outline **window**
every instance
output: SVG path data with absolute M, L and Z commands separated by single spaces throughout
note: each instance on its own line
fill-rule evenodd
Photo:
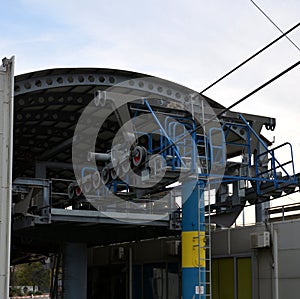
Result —
M 214 259 L 212 262 L 212 299 L 252 299 L 252 266 L 250 257 L 236 257 L 234 258 L 228 258 Z

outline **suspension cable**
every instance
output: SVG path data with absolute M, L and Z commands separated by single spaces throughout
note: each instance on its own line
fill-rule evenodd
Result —
M 300 60 L 294 64 L 283 71 L 260 86 L 249 93 L 248 94 L 221 111 L 215 116 L 214 116 L 208 120 L 203 124 L 199 125 L 194 129 L 185 134 L 181 137 L 175 141 L 174 141 L 165 147 L 156 154 L 158 155 L 162 153 L 170 148 L 177 143 L 183 140 L 189 135 L 196 132 L 196 131 L 212 121 L 220 117 L 225 113 L 245 100 L 257 92 L 276 80 L 296 67 L 300 64 Z M 146 164 L 149 160 L 147 158 L 142 165 Z
M 282 34 L 283 32 L 279 26 L 271 19 L 272 18 L 268 16 L 267 13 L 252 0 L 250 0 L 255 7 L 272 23 L 278 30 L 278 32 L 279 30 Z M 300 49 L 289 37 L 285 35 L 286 39 L 299 51 L 300 51 Z
M 200 94 L 204 93 L 206 91 L 218 83 L 231 74 L 242 66 L 244 65 L 258 55 L 271 46 L 284 37 L 287 37 L 287 33 L 288 34 L 298 27 L 300 24 L 300 22 L 298 23 L 287 31 L 274 40 L 251 56 L 241 63 L 225 74 L 217 80 L 201 91 Z

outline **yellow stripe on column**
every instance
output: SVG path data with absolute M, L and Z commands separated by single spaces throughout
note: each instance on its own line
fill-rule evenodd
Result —
M 199 257 L 198 248 L 200 251 L 200 267 L 205 267 L 205 247 L 204 249 L 205 243 L 205 235 L 204 231 L 200 232 L 200 249 L 198 239 L 199 235 L 199 231 L 188 231 L 186 232 L 182 232 L 182 267 L 185 268 L 190 268 L 199 267 Z

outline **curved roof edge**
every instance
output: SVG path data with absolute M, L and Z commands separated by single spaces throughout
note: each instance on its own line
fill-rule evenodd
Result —
M 15 85 L 23 81 L 29 81 L 37 79 L 43 77 L 48 77 L 64 75 L 77 75 L 81 74 L 83 75 L 87 75 L 92 73 L 103 74 L 122 77 L 130 79 L 135 79 L 144 77 L 155 78 L 162 81 L 167 83 L 169 86 L 176 87 L 181 89 L 185 89 L 189 93 L 195 93 L 200 94 L 198 91 L 193 90 L 190 88 L 175 82 L 165 79 L 151 75 L 146 74 L 132 71 L 118 69 L 102 68 L 92 68 L 77 67 L 73 68 L 53 68 L 35 71 L 29 72 L 30 73 L 25 73 L 15 76 Z M 214 107 L 222 109 L 224 106 L 210 98 L 202 94 L 201 94 L 209 103 L 213 104 Z

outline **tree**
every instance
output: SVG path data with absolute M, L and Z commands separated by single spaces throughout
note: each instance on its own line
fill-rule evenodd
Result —
M 35 291 L 35 289 L 38 286 L 41 290 L 45 291 L 49 291 L 50 285 L 50 270 L 41 263 L 39 262 L 33 262 L 35 263 L 27 264 L 23 264 L 15 266 L 14 275 L 14 285 L 20 286 L 25 285 L 33 286 Z

